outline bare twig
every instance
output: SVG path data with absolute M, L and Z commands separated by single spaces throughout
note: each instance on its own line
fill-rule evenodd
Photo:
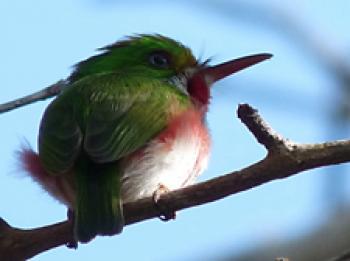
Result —
M 166 205 L 167 209 L 175 211 L 211 202 L 242 191 L 255 187 L 273 180 L 289 177 L 305 170 L 328 165 L 350 162 L 350 140 L 338 141 L 315 144 L 299 144 L 286 140 L 274 131 L 269 126 L 259 115 L 256 110 L 245 104 L 239 106 L 238 113 L 240 118 L 261 144 L 267 148 L 268 154 L 264 159 L 241 170 L 237 171 L 191 186 L 167 193 L 160 196 L 157 204 Z M 45 227 L 29 230 L 24 230 L 11 227 L 3 220 L 0 224 L 0 260 L 24 260 L 44 251 L 64 244 L 72 240 L 72 226 L 68 221 Z M 126 224 L 128 225 L 159 216 L 158 210 L 154 206 L 153 198 L 145 198 L 132 203 L 125 204 L 124 209 Z M 33 240 L 24 240 L 29 237 Z
M 290 261 L 290 259 L 285 257 L 279 257 L 275 258 L 275 261 Z
M 336 257 L 334 257 L 328 260 L 329 261 L 350 261 L 350 249 L 349 249 L 345 251 L 340 255 Z
M 270 127 L 268 123 L 264 121 L 258 113 L 256 109 L 252 108 L 249 104 L 241 104 L 240 105 L 237 111 L 237 115 L 255 137 L 260 144 L 261 144 L 270 152 L 276 149 L 278 150 L 282 150 L 288 147 L 288 141 L 286 140 L 279 134 Z
M 15 100 L 2 104 L 0 104 L 0 113 L 8 112 L 9 111 L 29 104 L 42 100 L 55 96 L 61 92 L 63 88 L 67 87 L 67 83 L 65 80 L 61 80 L 39 91 L 34 93 Z

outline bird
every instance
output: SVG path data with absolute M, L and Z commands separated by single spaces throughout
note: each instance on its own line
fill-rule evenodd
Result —
M 206 116 L 210 102 L 212 85 L 219 80 L 241 70 L 270 58 L 272 54 L 262 53 L 231 60 L 214 66 L 209 65 L 209 60 L 202 62 L 195 58 L 191 50 L 180 42 L 159 34 L 139 34 L 130 36 L 99 49 L 99 53 L 76 64 L 71 74 L 66 80 L 67 87 L 48 105 L 41 120 L 38 137 L 38 153 L 31 148 L 23 148 L 21 155 L 21 164 L 28 174 L 51 195 L 67 206 L 74 217 L 74 238 L 76 242 L 87 243 L 98 235 L 115 235 L 121 233 L 125 224 L 123 210 L 123 204 L 154 195 L 159 191 L 170 191 L 193 184 L 198 176 L 206 169 L 210 152 L 210 136 L 206 122 Z

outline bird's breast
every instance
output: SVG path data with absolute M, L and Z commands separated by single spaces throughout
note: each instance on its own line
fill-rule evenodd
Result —
M 177 189 L 193 183 L 196 177 L 202 173 L 207 166 L 210 144 L 210 140 L 207 128 L 203 120 L 201 112 L 192 109 L 182 113 L 171 120 L 165 130 L 147 144 L 145 148 L 136 152 L 124 160 L 123 174 L 122 197 L 125 202 L 133 201 L 144 197 L 151 196 L 157 189 L 160 184 L 171 190 Z

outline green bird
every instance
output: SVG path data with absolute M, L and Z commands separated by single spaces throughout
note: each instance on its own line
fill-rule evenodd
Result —
M 29 148 L 22 150 L 22 160 L 24 167 L 35 181 L 57 199 L 67 205 L 74 214 L 74 236 L 78 242 L 88 242 L 97 235 L 114 235 L 120 233 L 124 227 L 123 203 L 154 195 L 159 190 L 173 190 L 193 183 L 206 167 L 210 148 L 210 140 L 205 119 L 210 99 L 210 88 L 214 82 L 242 69 L 270 58 L 271 54 L 258 54 L 233 60 L 214 66 L 209 66 L 207 62 L 199 62 L 188 48 L 176 41 L 161 35 L 136 35 L 99 49 L 100 53 L 77 64 L 75 69 L 67 80 L 67 87 L 48 105 L 41 122 L 38 143 L 38 154 Z

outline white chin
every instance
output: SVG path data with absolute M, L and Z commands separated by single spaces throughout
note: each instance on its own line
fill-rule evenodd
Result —
M 173 85 L 183 93 L 189 96 L 189 94 L 187 90 L 187 85 L 188 81 L 186 76 L 182 74 L 178 74 L 180 75 L 176 75 L 170 78 L 168 81 L 171 85 Z

